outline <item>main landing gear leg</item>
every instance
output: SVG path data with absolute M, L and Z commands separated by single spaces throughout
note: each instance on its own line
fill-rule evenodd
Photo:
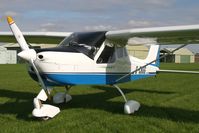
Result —
M 123 98 L 125 102 L 124 109 L 124 113 L 127 114 L 131 114 L 135 112 L 136 110 L 137 112 L 140 106 L 140 103 L 136 101 L 132 100 L 127 101 L 127 100 L 123 92 L 117 85 L 113 85 L 116 89 L 117 87 L 118 92 L 119 91 Z
M 57 107 L 47 104 L 42 104 L 42 101 L 46 101 L 48 97 L 47 96 L 44 90 L 42 89 L 38 95 L 37 96 L 36 98 L 35 96 L 33 103 L 35 108 L 34 109 L 32 112 L 32 115 L 35 117 L 42 118 L 44 120 L 49 120 L 47 119 L 52 118 L 60 112 L 60 109 Z M 51 89 L 52 88 L 48 88 L 49 93 Z
M 67 94 L 69 91 L 71 87 L 72 86 L 66 86 L 66 92 L 65 93 L 63 92 L 59 92 L 53 96 L 53 103 L 58 104 L 64 103 L 65 102 L 66 103 L 70 101 L 71 99 L 72 101 L 72 99 L 71 95 Z

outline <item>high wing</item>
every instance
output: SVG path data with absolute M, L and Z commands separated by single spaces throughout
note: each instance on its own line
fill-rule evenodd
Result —
M 70 36 L 73 33 L 71 32 L 23 32 L 23 36 L 24 35 L 26 40 L 30 43 L 47 43 L 54 44 L 52 43 L 56 44 L 63 40 L 66 37 Z M 3 42 L 16 42 L 16 40 L 11 32 L 0 32 L 0 41 Z
M 173 44 L 183 44 L 171 52 L 172 53 L 177 50 L 187 45 L 188 44 L 199 44 L 199 25 L 189 25 L 185 26 L 175 26 L 165 27 L 145 28 L 141 28 L 125 30 L 111 31 L 110 31 L 106 33 L 106 37 L 107 41 L 113 45 L 121 47 L 127 45 L 133 45 L 152 44 L 164 45 Z M 131 72 L 130 72 L 122 77 L 118 78 L 116 81 L 116 83 L 130 75 L 144 68 L 162 58 L 163 58 L 163 56 L 161 57 L 151 61 Z M 174 72 L 183 73 L 188 73 L 190 72 L 180 71 L 176 71 Z M 167 72 L 172 72 L 168 69 Z M 196 72 L 191 72 L 194 73 L 198 73 Z
M 107 32 L 106 34 L 107 40 L 114 44 L 115 45 L 123 46 L 126 45 L 130 38 L 143 38 L 154 39 L 159 45 L 178 44 L 194 44 L 199 43 L 199 25 L 188 25 L 186 26 L 176 26 L 164 27 L 146 28 L 141 28 L 125 30 L 111 31 Z

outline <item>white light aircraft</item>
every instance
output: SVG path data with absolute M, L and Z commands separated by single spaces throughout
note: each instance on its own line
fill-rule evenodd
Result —
M 34 80 L 38 81 L 42 88 L 39 94 L 34 98 L 33 102 L 35 107 L 32 112 L 33 116 L 46 119 L 52 118 L 60 112 L 59 108 L 55 106 L 47 104 L 43 104 L 42 102 L 46 101 L 50 96 L 53 86 L 65 86 L 67 91 L 64 93 L 57 93 L 53 98 L 54 103 L 61 103 L 70 101 L 72 98 L 68 93 L 69 88 L 75 85 L 81 85 L 85 84 L 90 85 L 96 84 L 99 85 L 110 85 L 115 87 L 121 94 L 125 101 L 124 108 L 124 112 L 127 114 L 131 114 L 138 110 L 140 106 L 139 102 L 132 100 L 127 100 L 127 99 L 122 91 L 117 85 L 119 83 L 123 83 L 154 76 L 159 71 L 159 49 L 160 45 L 171 44 L 184 44 L 176 49 L 174 51 L 188 44 L 195 44 L 199 42 L 199 25 L 178 26 L 147 28 L 112 31 L 85 32 L 71 33 L 44 33 L 40 35 L 52 37 L 66 37 L 56 48 L 35 49 L 31 49 L 25 39 L 23 35 L 11 17 L 7 17 L 9 25 L 22 51 L 17 55 L 29 63 L 29 69 L 28 71 L 30 75 Z M 125 46 L 128 45 L 144 45 L 142 44 L 150 46 L 147 58 L 145 59 L 141 59 L 128 55 Z M 28 35 L 39 35 L 41 34 L 34 33 Z

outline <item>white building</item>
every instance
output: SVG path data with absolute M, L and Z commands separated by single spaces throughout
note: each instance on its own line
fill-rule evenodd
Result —
M 16 64 L 17 62 L 17 54 L 16 50 L 8 50 L 5 48 L 1 46 L 0 49 L 0 64 Z
M 17 57 L 17 52 L 18 54 L 21 50 L 21 48 L 20 48 L 18 43 L 0 43 L 0 64 L 10 64 L 23 63 L 24 61 Z M 29 44 L 34 48 L 44 48 L 55 47 L 58 45 L 56 44 Z

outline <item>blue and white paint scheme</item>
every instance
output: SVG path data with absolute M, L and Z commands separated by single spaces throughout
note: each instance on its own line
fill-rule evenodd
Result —
M 138 59 L 127 54 L 126 47 L 120 48 L 114 47 L 114 52 L 110 59 L 111 60 L 115 59 L 112 63 L 106 62 L 108 63 L 97 63 L 98 56 L 92 59 L 82 53 L 50 52 L 41 52 L 37 54 L 44 57 L 41 59 L 37 58 L 35 61 L 36 66 L 42 73 L 47 80 L 48 81 L 53 81 L 60 85 L 65 85 L 96 84 L 101 84 L 103 85 L 108 84 L 110 85 L 115 84 L 117 79 L 135 70 L 139 67 L 144 65 L 144 64 L 156 59 L 159 49 L 159 45 L 151 45 L 149 52 L 149 56 L 144 60 Z M 148 77 L 155 75 L 157 70 L 159 70 L 158 66 L 152 64 L 146 67 L 145 69 L 132 74 L 119 82 L 119 83 L 128 82 L 132 80 L 136 80 Z M 103 49 L 100 49 L 96 55 L 97 56 L 103 51 Z M 102 47 L 106 44 L 102 44 L 101 48 Z
M 50 105 L 41 103 L 41 101 L 45 101 L 48 99 L 53 86 L 65 86 L 68 92 L 70 86 L 86 84 L 91 85 L 95 84 L 102 85 L 112 85 L 120 92 L 123 97 L 125 102 L 124 111 L 127 114 L 131 114 L 139 109 L 140 105 L 137 101 L 127 99 L 121 89 L 115 84 L 128 82 L 145 78 L 155 76 L 157 71 L 159 71 L 159 64 L 160 44 L 177 44 L 181 43 L 186 44 L 194 44 L 199 42 L 199 25 L 178 26 L 150 28 L 134 29 L 114 31 L 83 32 L 71 33 L 54 33 L 54 37 L 63 37 L 67 36 L 56 48 L 36 49 L 30 49 L 23 35 L 11 17 L 7 17 L 8 22 L 12 31 L 22 50 L 18 55 L 20 57 L 27 61 L 29 65 L 29 74 L 34 80 L 38 81 L 42 88 L 40 92 L 34 100 L 34 109 L 32 113 L 34 117 L 48 118 L 52 118 L 60 112 L 60 108 Z M 125 45 L 146 45 L 150 47 L 148 55 L 145 59 L 139 59 L 128 54 Z M 53 101 L 56 103 L 68 102 L 73 98 L 67 93 L 58 93 L 53 97 Z M 48 36 L 47 34 L 37 33 L 31 34 L 34 36 Z M 53 32 L 50 32 L 49 37 L 53 37 Z

